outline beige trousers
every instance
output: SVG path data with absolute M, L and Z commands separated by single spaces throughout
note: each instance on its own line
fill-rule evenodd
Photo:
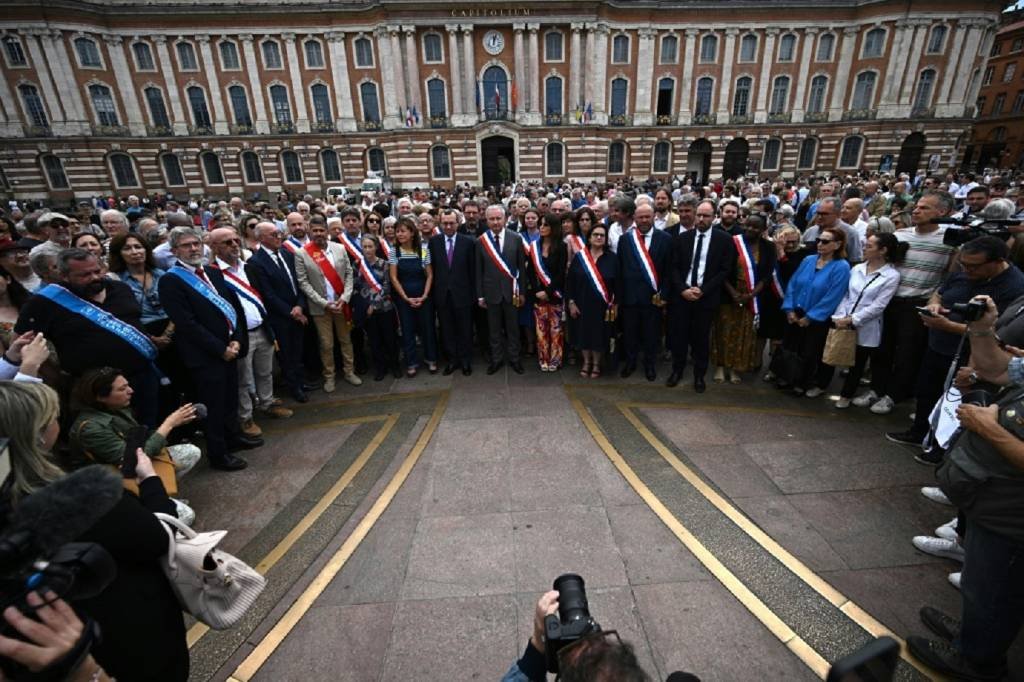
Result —
M 331 379 L 335 377 L 334 348 L 334 339 L 337 338 L 340 343 L 344 375 L 349 376 L 354 374 L 354 357 L 350 334 L 352 327 L 343 314 L 326 312 L 325 314 L 312 316 L 318 335 L 320 356 L 323 367 L 323 379 Z

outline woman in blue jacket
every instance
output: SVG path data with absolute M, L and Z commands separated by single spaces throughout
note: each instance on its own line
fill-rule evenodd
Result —
M 793 386 L 795 393 L 815 397 L 823 393 L 831 378 L 831 368 L 821 364 L 831 317 L 846 293 L 851 269 L 846 257 L 845 233 L 841 228 L 825 228 L 816 239 L 817 258 L 805 258 L 789 281 L 782 307 L 788 323 L 784 334 L 783 348 L 798 354 L 803 361 L 802 371 Z

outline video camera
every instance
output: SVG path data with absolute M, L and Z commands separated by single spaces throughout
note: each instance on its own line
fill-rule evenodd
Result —
M 562 648 L 579 640 L 593 633 L 601 631 L 601 627 L 591 616 L 585 590 L 584 578 L 576 574 L 563 574 L 554 580 L 553 589 L 559 592 L 559 602 L 558 615 L 548 615 L 545 619 L 545 652 L 548 672 L 557 674 L 559 670 L 558 653 Z
M 950 246 L 958 247 L 976 238 L 984 236 L 993 236 L 1005 241 L 1013 235 L 1007 228 L 1021 224 L 1020 219 L 998 219 L 988 218 L 979 215 L 962 218 L 943 217 L 935 219 L 931 223 L 948 226 L 943 236 L 943 243 Z

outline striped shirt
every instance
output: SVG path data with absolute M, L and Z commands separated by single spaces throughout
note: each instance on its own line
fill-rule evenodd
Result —
M 908 243 L 909 247 L 904 262 L 897 267 L 900 274 L 900 283 L 896 293 L 897 298 L 925 298 L 931 296 L 940 284 L 947 270 L 950 258 L 955 249 L 943 243 L 944 228 L 940 228 L 932 232 L 921 235 L 916 229 L 896 231 L 895 235 L 900 242 Z

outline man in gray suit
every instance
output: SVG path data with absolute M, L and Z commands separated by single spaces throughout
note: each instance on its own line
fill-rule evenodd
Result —
M 320 356 L 323 365 L 324 391 L 331 394 L 335 389 L 334 339 L 340 341 L 345 381 L 357 387 L 363 382 L 355 373 L 353 351 L 350 335 L 351 329 L 351 315 L 349 303 L 353 293 L 353 271 L 343 245 L 328 241 L 328 233 L 324 218 L 315 215 L 310 220 L 309 233 L 311 241 L 295 253 L 296 276 L 301 290 L 306 295 L 309 307 L 318 336 Z
M 491 362 L 487 369 L 488 375 L 496 373 L 507 360 L 511 368 L 518 374 L 523 374 L 524 370 L 520 361 L 520 350 L 518 320 L 518 309 L 524 300 L 526 283 L 525 273 L 526 259 L 525 248 L 521 237 L 505 227 L 506 219 L 504 207 L 499 203 L 488 207 L 484 213 L 488 229 L 479 237 L 479 246 L 476 251 L 476 284 L 478 305 L 486 310 L 488 323 L 491 352 Z

